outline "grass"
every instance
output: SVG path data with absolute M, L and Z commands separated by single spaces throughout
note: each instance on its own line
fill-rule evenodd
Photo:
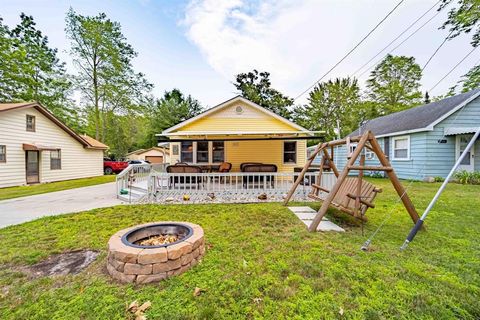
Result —
M 218 205 L 151 205 L 121 206 L 94 210 L 77 214 L 49 217 L 0 230 L 0 319 L 128 319 L 124 305 L 135 300 L 153 302 L 146 314 L 149 319 L 380 319 L 400 318 L 421 319 L 480 319 L 480 245 L 478 240 L 480 212 L 480 186 L 466 186 L 451 184 L 427 220 L 426 227 L 405 252 L 398 251 L 412 225 L 408 215 L 395 201 L 397 197 L 388 181 L 379 179 L 374 182 L 385 190 L 376 201 L 376 208 L 368 212 L 369 219 L 363 236 L 361 228 L 341 213 L 330 212 L 328 216 L 347 229 L 346 233 L 308 233 L 302 223 L 287 209 L 278 204 Z M 208 248 L 202 263 L 182 275 L 153 285 L 135 286 L 116 283 L 105 272 L 107 239 L 117 230 L 140 223 L 160 220 L 186 220 L 202 225 L 205 231 Z M 17 270 L 17 266 L 36 263 L 51 254 L 81 248 L 92 248 L 102 252 L 96 262 L 79 274 L 30 280 Z M 439 185 L 416 182 L 411 185 L 410 193 L 419 210 L 425 208 Z M 370 252 L 359 251 L 360 246 L 391 211 L 391 217 L 374 239 Z M 205 290 L 199 297 L 192 296 L 195 286 Z
M 4 200 L 9 199 L 27 196 L 52 192 L 66 190 L 76 188 L 89 186 L 111 182 L 115 181 L 115 175 L 104 175 L 95 177 L 85 178 L 70 180 L 39 184 L 23 186 L 10 187 L 6 188 L 0 188 L 0 200 Z

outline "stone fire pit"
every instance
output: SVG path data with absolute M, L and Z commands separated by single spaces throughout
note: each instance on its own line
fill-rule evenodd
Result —
M 122 282 L 129 283 L 147 283 L 156 282 L 171 276 L 179 275 L 197 264 L 205 252 L 204 231 L 199 225 L 186 222 L 155 222 L 124 229 L 114 234 L 108 242 L 108 255 L 107 270 L 112 277 Z

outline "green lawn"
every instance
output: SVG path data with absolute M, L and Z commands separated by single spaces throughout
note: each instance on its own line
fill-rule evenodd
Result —
M 115 181 L 115 175 L 104 175 L 95 177 L 61 181 L 56 182 L 32 185 L 12 187 L 6 188 L 0 188 L 0 200 L 15 198 L 51 192 L 64 190 L 88 186 L 106 183 Z
M 397 197 L 385 180 L 374 180 L 385 190 L 376 201 L 377 207 L 368 212 L 369 221 L 365 226 L 365 235 L 370 235 L 392 209 L 394 213 L 375 238 L 368 253 L 358 250 L 366 239 L 360 227 L 340 213 L 330 213 L 329 217 L 347 228 L 347 233 L 308 233 L 302 223 L 287 209 L 278 204 L 224 205 L 151 205 L 123 206 L 94 210 L 77 214 L 49 217 L 0 230 L 0 319 L 126 319 L 125 304 L 136 300 L 153 302 L 146 314 L 149 319 L 325 319 L 381 319 L 400 318 L 423 319 L 480 319 L 480 313 L 480 224 L 480 186 L 466 186 L 451 184 L 427 220 L 426 227 L 405 252 L 398 251 L 412 225 L 409 216 L 400 205 L 392 205 Z M 204 227 L 208 249 L 202 263 L 182 275 L 154 285 L 135 286 L 118 284 L 105 274 L 107 240 L 116 230 L 141 223 L 160 220 L 187 220 Z M 51 254 L 81 248 L 92 248 L 102 251 L 96 262 L 80 274 L 30 280 L 15 269 L 19 265 L 36 263 Z M 423 210 L 440 184 L 412 183 L 410 194 L 418 208 Z M 199 297 L 192 296 L 195 286 L 205 290 Z

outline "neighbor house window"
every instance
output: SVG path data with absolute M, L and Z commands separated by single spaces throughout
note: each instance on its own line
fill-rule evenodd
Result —
M 213 156 L 212 162 L 216 163 L 220 162 L 224 162 L 224 155 L 225 151 L 224 142 L 222 141 L 213 141 L 212 144 L 212 158 Z
M 197 158 L 197 163 L 208 163 L 209 157 L 209 150 L 208 145 L 209 145 L 208 141 L 201 141 L 197 142 L 197 152 L 196 150 Z
M 26 130 L 31 132 L 35 132 L 35 116 L 30 115 L 26 115 Z
M 50 169 L 53 170 L 57 170 L 61 169 L 61 150 L 53 150 L 55 151 L 50 151 Z
M 367 160 L 371 160 L 374 159 L 375 155 L 375 153 L 369 149 L 367 148 L 365 148 L 365 157 Z
M 185 142 L 181 142 L 181 154 L 180 156 L 181 162 L 193 162 L 193 142 L 189 141 L 183 141 Z
M 410 158 L 410 137 L 408 136 L 402 136 L 400 137 L 393 137 L 393 160 L 409 160 Z
M 284 141 L 284 149 L 283 162 L 286 164 L 290 163 L 295 164 L 297 161 L 297 142 L 295 141 Z
M 6 161 L 6 145 L 0 145 L 0 163 L 5 163 Z

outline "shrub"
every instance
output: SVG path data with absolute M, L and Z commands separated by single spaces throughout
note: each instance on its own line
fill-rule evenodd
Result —
M 480 184 L 480 171 L 469 172 L 465 170 L 462 170 L 455 173 L 454 177 L 456 181 L 462 184 Z
M 438 177 L 434 177 L 434 182 L 444 182 L 445 179 L 443 177 L 437 176 Z

